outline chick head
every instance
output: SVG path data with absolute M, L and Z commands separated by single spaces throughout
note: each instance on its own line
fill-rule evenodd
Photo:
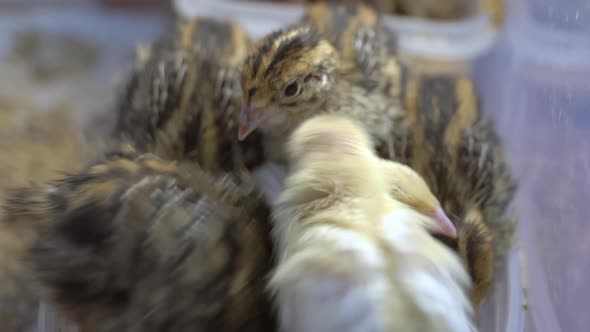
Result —
M 373 146 L 369 136 L 359 124 L 345 117 L 331 114 L 317 115 L 306 121 L 293 132 L 287 145 L 287 151 L 290 164 L 293 164 L 297 160 L 304 160 L 315 155 L 320 154 L 324 155 L 329 154 L 334 159 L 355 157 L 376 159 L 377 157 L 372 147 Z
M 387 187 L 381 169 L 380 160 L 375 153 L 370 137 L 365 131 L 361 124 L 342 116 L 331 114 L 324 114 L 312 117 L 295 129 L 286 144 L 286 152 L 289 170 L 297 181 L 304 181 L 308 187 L 313 187 L 317 193 L 329 194 L 344 197 L 353 197 L 366 200 L 365 207 L 372 206 L 371 213 L 379 214 L 381 210 L 386 209 Z
M 338 63 L 338 54 L 333 46 L 326 40 L 321 38 L 315 29 L 309 26 L 300 26 L 292 28 L 276 31 L 265 38 L 258 44 L 244 62 L 242 69 L 241 80 L 244 103 L 244 107 L 240 115 L 239 139 L 243 140 L 258 127 L 266 128 L 278 123 L 296 123 L 310 115 L 317 109 L 321 109 L 327 95 L 331 90 L 334 80 L 333 75 Z
M 448 218 L 439 201 L 434 195 L 425 181 L 416 171 L 405 165 L 387 160 L 382 160 L 383 172 L 384 172 L 390 195 L 393 199 L 410 207 L 420 213 L 428 217 L 423 219 L 424 226 L 432 233 L 439 234 L 454 238 L 458 234 L 452 221 Z

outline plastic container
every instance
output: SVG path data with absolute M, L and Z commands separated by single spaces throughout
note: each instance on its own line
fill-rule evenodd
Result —
M 586 1 L 515 1 L 510 2 L 507 25 L 496 51 L 478 63 L 478 78 L 485 96 L 484 109 L 495 116 L 520 183 L 520 190 L 514 205 L 520 215 L 519 238 L 525 257 L 525 278 L 527 310 L 523 321 L 519 322 L 526 332 L 581 332 L 590 330 L 590 317 L 586 312 L 585 300 L 590 297 L 590 290 L 587 286 L 590 274 L 590 225 L 588 221 L 590 188 L 590 3 Z
M 66 102 L 72 106 L 80 124 L 84 125 L 92 116 L 103 112 L 109 108 L 115 96 L 113 84 L 126 76 L 134 59 L 135 45 L 141 42 L 150 42 L 163 32 L 165 22 L 160 14 L 145 12 L 138 13 L 110 11 L 98 6 L 89 5 L 88 1 L 77 6 L 32 6 L 26 9 L 10 10 L 0 10 L 0 65 L 3 70 L 3 76 L 0 80 L 0 97 L 9 99 L 14 98 L 25 100 L 38 108 L 47 108 L 58 103 Z M 58 75 L 48 80 L 38 81 L 31 72 L 31 67 L 44 60 L 55 61 L 72 54 L 60 53 L 60 44 L 40 48 L 48 51 L 33 61 L 10 60 L 14 48 L 15 40 L 20 33 L 39 33 L 42 39 L 55 40 L 67 38 L 92 47 L 95 51 L 97 60 L 85 68 Z
M 144 12 L 137 14 L 126 12 L 114 12 L 87 5 L 91 1 L 80 1 L 74 7 L 71 0 L 66 7 L 66 0 L 54 1 L 47 0 L 27 2 L 29 6 L 3 7 L 11 1 L 0 0 L 0 69 L 3 73 L 0 77 L 0 101 L 41 110 L 52 109 L 57 105 L 66 104 L 71 107 L 77 124 L 83 127 L 91 126 L 93 130 L 108 127 L 109 118 L 104 116 L 111 108 L 116 95 L 113 83 L 126 76 L 134 58 L 135 46 L 137 42 L 150 42 L 162 32 L 165 24 L 161 14 Z M 72 332 L 76 330 L 57 317 L 51 307 L 43 304 L 39 307 L 38 322 L 31 322 L 31 329 L 5 332 Z M 59 71 L 41 80 L 37 79 L 32 68 L 38 65 L 47 68 L 61 67 L 70 59 L 79 61 L 69 47 L 61 48 L 75 40 L 76 44 L 95 52 L 93 61 L 82 61 L 76 70 Z M 13 54 L 18 36 L 24 33 L 39 34 L 42 41 L 34 46 L 30 56 L 24 57 Z M 0 297 L 0 307 L 18 305 L 12 302 L 2 303 Z
M 409 62 L 435 58 L 444 63 L 446 69 L 450 66 L 461 68 L 466 61 L 468 62 L 485 53 L 492 46 L 495 36 L 495 30 L 492 26 L 489 16 L 483 12 L 471 17 L 455 21 L 432 21 L 403 16 L 384 15 L 384 23 L 399 35 L 400 54 L 403 61 Z M 260 38 L 272 31 L 297 22 L 301 19 L 304 13 L 303 5 L 284 4 L 250 1 L 233 1 L 223 0 L 219 1 L 203 0 L 174 0 L 175 9 L 181 16 L 188 17 L 206 16 L 233 20 L 240 24 L 254 38 Z
M 302 16 L 304 12 L 302 5 L 292 4 L 279 4 L 266 2 L 262 3 L 253 1 L 229 1 L 223 0 L 219 1 L 203 0 L 174 0 L 174 6 L 177 13 L 184 17 L 211 17 L 221 19 L 230 19 L 241 25 L 252 38 L 262 38 L 271 31 L 278 29 L 290 24 L 296 23 Z
M 472 61 L 487 52 L 495 41 L 496 31 L 492 26 L 489 15 L 482 12 L 462 20 L 448 21 L 434 21 L 402 16 L 384 16 L 384 23 L 399 35 L 400 60 L 413 68 L 421 69 L 426 72 L 439 71 L 464 73 L 468 70 Z

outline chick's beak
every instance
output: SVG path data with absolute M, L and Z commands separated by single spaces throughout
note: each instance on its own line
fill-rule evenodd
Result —
M 457 230 L 453 223 L 448 217 L 442 208 L 438 207 L 435 211 L 432 216 L 438 224 L 438 228 L 435 232 L 442 235 L 452 238 L 456 238 L 457 234 Z
M 244 107 L 241 111 L 239 119 L 238 139 L 241 141 L 250 135 L 253 131 L 257 129 L 260 124 L 266 119 L 268 115 L 265 109 L 254 109 L 248 106 L 249 107 Z

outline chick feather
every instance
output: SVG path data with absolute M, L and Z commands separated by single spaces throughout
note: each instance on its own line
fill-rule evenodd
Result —
M 199 18 L 190 20 L 179 20 L 174 29 L 152 44 L 137 48 L 135 65 L 122 91 L 116 110 L 117 118 L 114 136 L 116 149 L 120 149 L 122 145 L 129 145 L 141 153 L 152 153 L 168 160 L 187 160 L 197 163 L 205 170 L 220 174 L 255 165 L 261 157 L 258 152 L 259 138 L 256 134 L 241 144 L 236 138 L 237 125 L 237 114 L 242 104 L 239 77 L 239 68 L 247 54 L 251 41 L 243 29 L 235 23 L 208 18 Z
M 168 162 L 151 155 L 129 156 L 120 154 L 110 156 L 102 162 L 90 166 L 82 172 L 68 176 L 48 184 L 13 191 L 6 204 L 3 224 L 5 228 L 27 236 L 29 246 L 22 251 L 22 261 L 45 297 L 83 332 L 132 331 L 266 331 L 274 327 L 270 307 L 264 294 L 265 276 L 269 269 L 271 248 L 266 221 L 269 211 L 257 191 L 245 181 L 238 182 L 230 176 L 216 178 L 190 164 Z
M 283 331 L 475 331 L 471 321 L 472 309 L 467 293 L 470 283 L 468 275 L 456 254 L 432 237 L 427 230 L 436 230 L 441 226 L 437 221 L 421 211 L 397 200 L 390 190 L 392 186 L 408 190 L 402 195 L 407 196 L 424 191 L 425 181 L 398 183 L 399 176 L 387 177 L 394 172 L 384 166 L 395 168 L 395 163 L 378 159 L 373 149 L 370 138 L 359 125 L 345 118 L 326 115 L 311 118 L 296 129 L 288 142 L 289 172 L 285 186 L 273 209 L 273 235 L 278 262 L 269 282 L 279 313 L 279 327 Z M 400 165 L 406 173 L 410 170 Z

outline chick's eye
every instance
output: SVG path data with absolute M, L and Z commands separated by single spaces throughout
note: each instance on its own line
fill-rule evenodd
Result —
M 286 86 L 284 89 L 284 96 L 287 97 L 292 97 L 297 95 L 300 91 L 300 86 L 298 82 L 296 81 L 294 81 Z

